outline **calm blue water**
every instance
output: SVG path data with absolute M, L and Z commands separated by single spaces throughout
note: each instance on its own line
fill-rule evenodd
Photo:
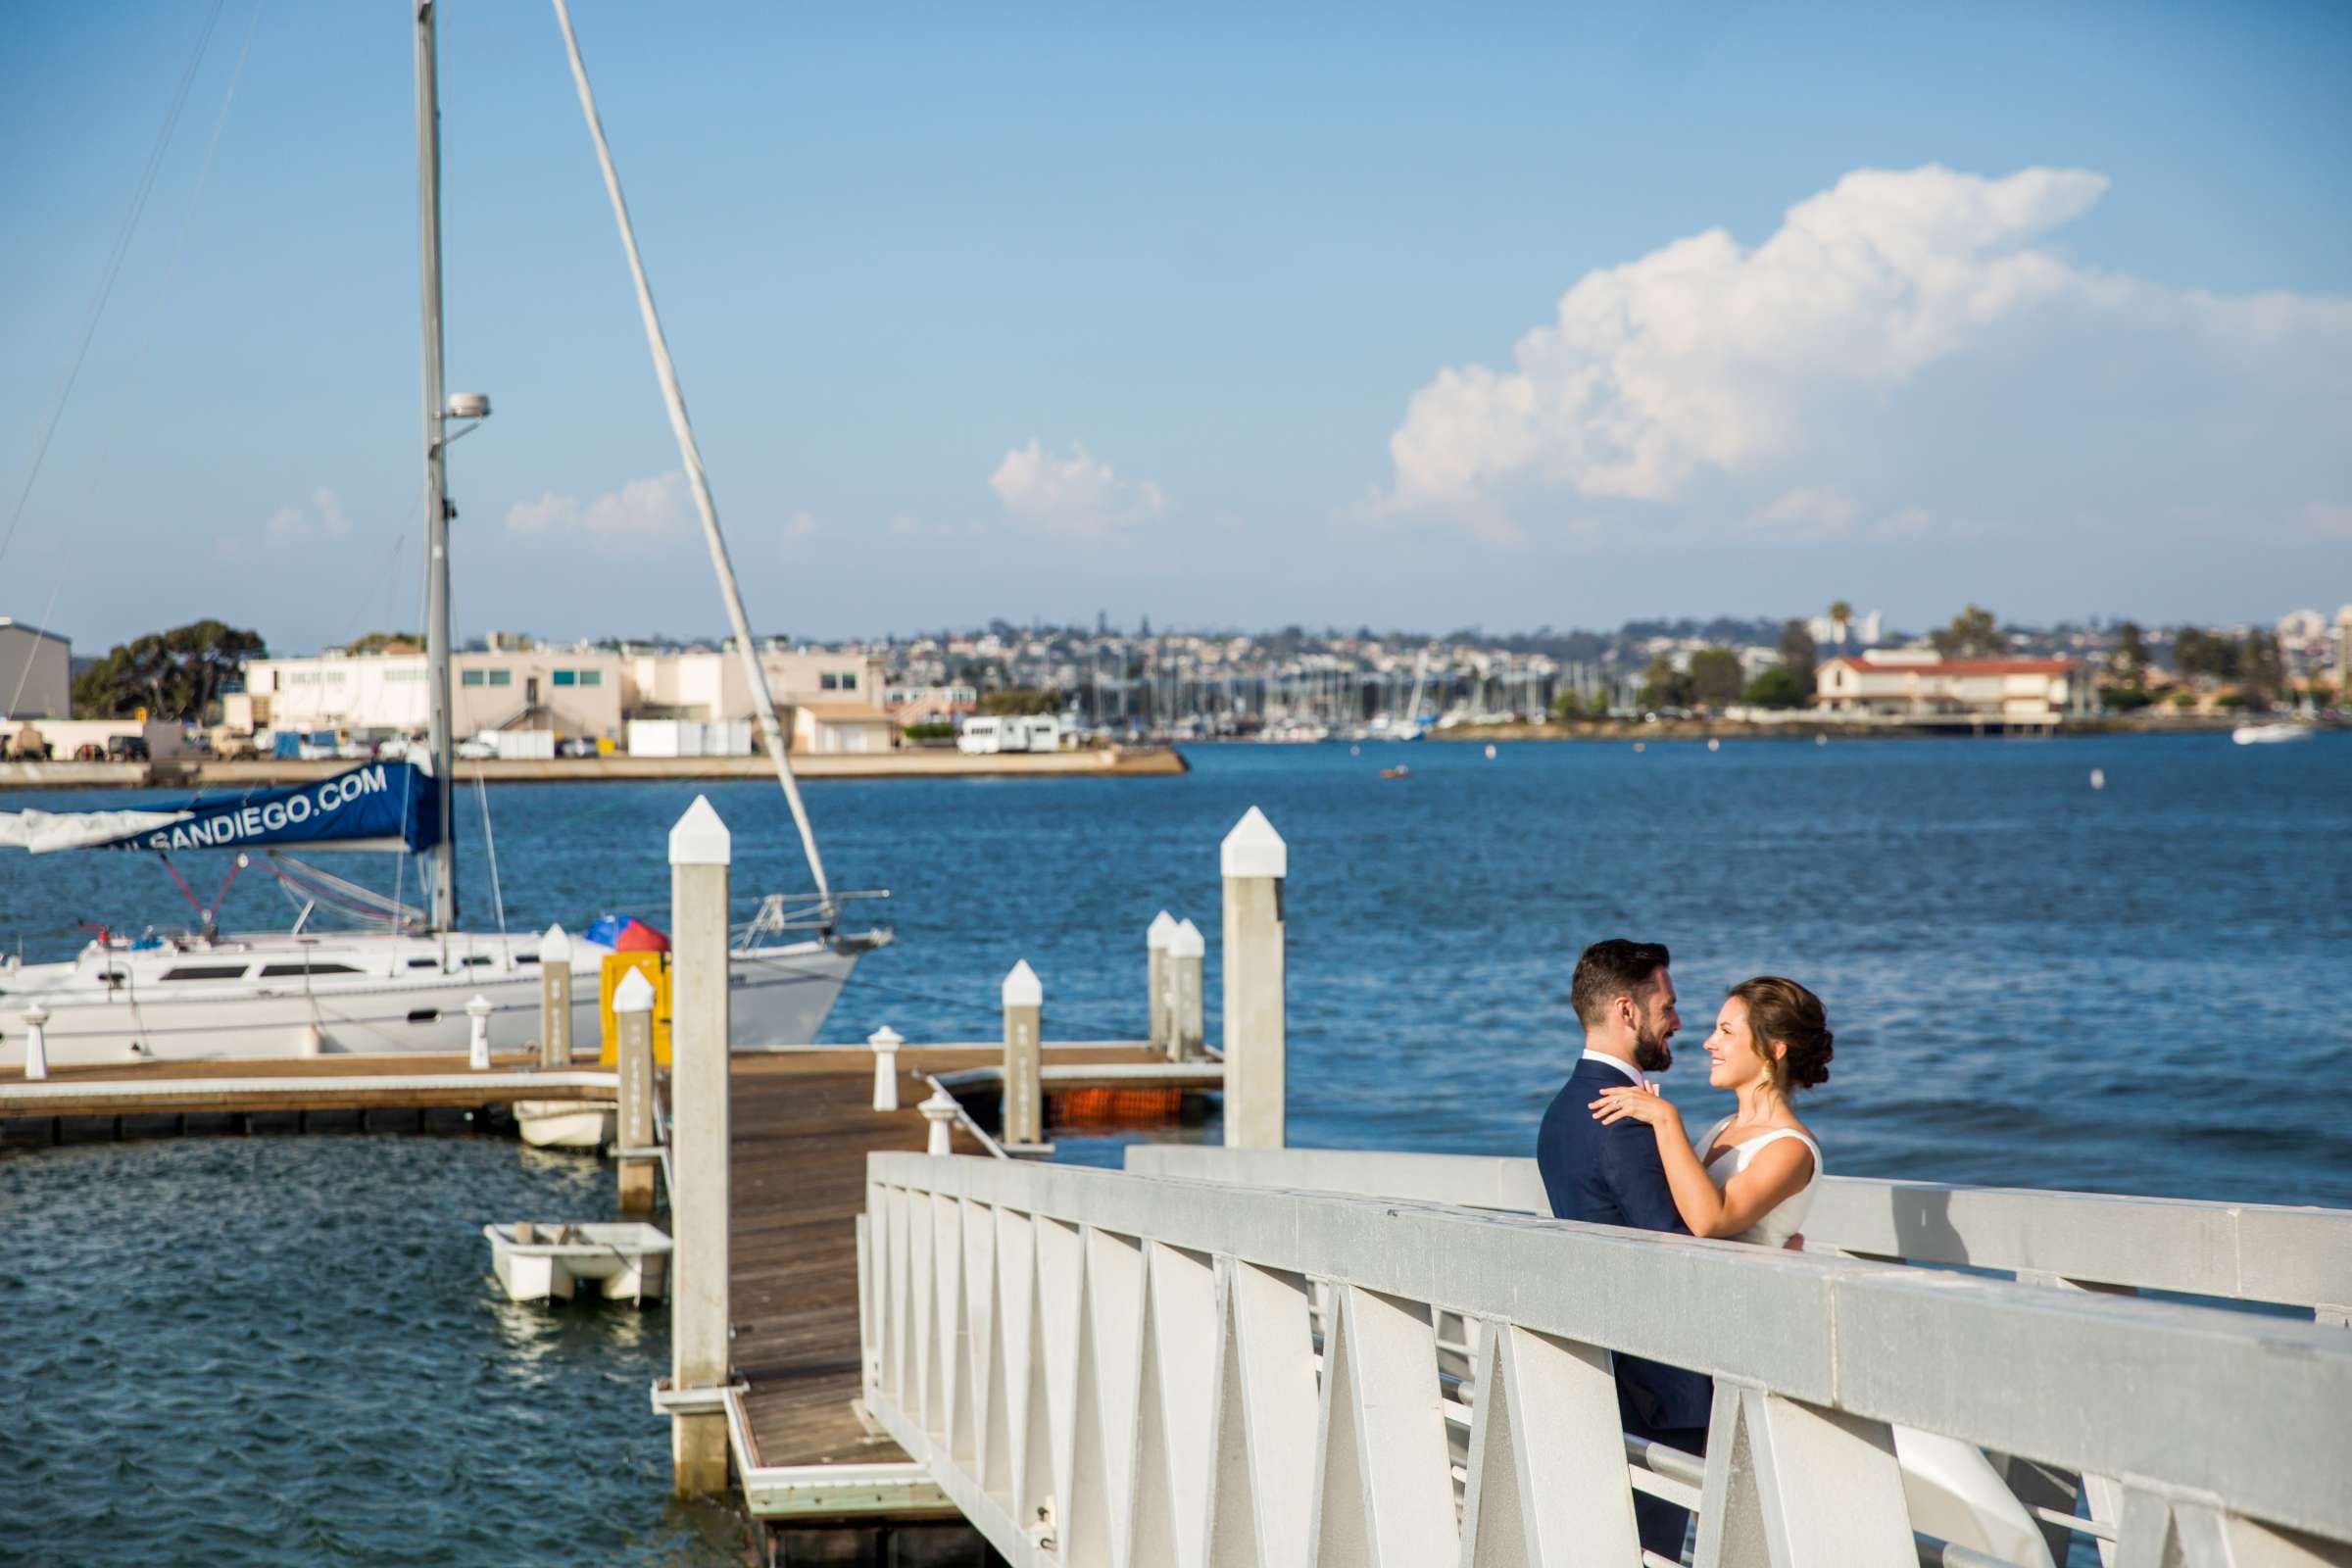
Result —
M 1143 1030 L 1143 930 L 1163 905 L 1209 934 L 1214 1029 L 1218 839 L 1254 803 L 1290 840 L 1293 1142 L 1522 1153 L 1577 1045 L 1564 995 L 1578 949 L 1607 934 L 1668 941 L 1685 998 L 1690 1057 L 1724 987 L 1755 971 L 1793 974 L 1825 996 L 1838 1039 L 1833 1078 L 1808 1106 L 1834 1171 L 1980 1182 L 2352 1205 L 2352 735 L 2298 746 L 2241 750 L 2217 737 L 1704 745 L 1456 747 L 1200 748 L 1188 778 L 1126 781 L 815 783 L 808 790 L 836 885 L 888 888 L 901 945 L 865 960 L 827 1030 L 847 1042 L 887 1021 L 914 1041 L 991 1038 L 1002 973 L 1023 957 L 1045 978 L 1051 1037 L 1131 1037 Z M 40 1457 L 0 1491 L 0 1544 L 54 1539 L 33 1561 L 184 1552 L 203 1531 L 208 1560 L 276 1563 L 364 1554 L 416 1562 L 557 1554 L 484 1544 L 558 1494 L 596 1518 L 587 1557 L 641 1562 L 714 1560 L 732 1549 L 726 1531 L 662 1500 L 664 1436 L 643 1394 L 664 1359 L 661 1320 L 609 1311 L 516 1312 L 488 1281 L 478 1224 L 518 1213 L 583 1218 L 610 1199 L 596 1166 L 460 1138 L 168 1142 L 0 1158 L 0 1451 Z M 798 845 L 772 783 L 505 787 L 491 793 L 509 919 L 520 928 L 624 906 L 665 923 L 664 830 L 702 787 L 736 830 L 738 888 L 800 888 Z M 158 867 L 124 856 L 0 860 L 0 936 L 22 929 L 28 957 L 70 953 L 74 918 L 176 923 L 185 906 Z M 283 917 L 276 895 L 250 873 L 230 903 L 257 924 Z M 1720 1111 L 1688 1058 L 1664 1082 L 1693 1115 Z M 0 798 L 0 807 L 129 804 L 108 795 Z M 470 920 L 492 908 L 477 852 L 465 889 Z M 1415 777 L 1384 782 L 1379 766 L 1409 759 Z

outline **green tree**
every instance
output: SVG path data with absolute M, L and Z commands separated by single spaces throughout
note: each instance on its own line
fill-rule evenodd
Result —
M 1060 711 L 1064 705 L 1061 695 L 1057 691 L 1027 688 L 1007 688 L 980 694 L 977 704 L 978 714 L 994 716 L 1050 715 Z
M 2274 633 L 2258 628 L 2245 634 L 2240 661 L 2240 675 L 2248 705 L 2258 708 L 2267 708 L 2284 699 L 2287 683 L 2283 658 Z
M 1844 629 L 1852 620 L 1852 611 L 1849 603 L 1840 599 L 1833 601 L 1828 608 L 1828 617 L 1834 626 L 1836 639 L 1841 646 L 1844 641 Z
M 1815 695 L 1815 688 L 1812 682 L 1799 679 L 1795 672 L 1786 665 L 1768 667 L 1749 682 L 1743 694 L 1743 701 L 1753 706 L 1774 709 L 1793 709 L 1808 706 Z
M 392 654 L 416 654 L 425 651 L 425 640 L 422 634 L 403 632 L 371 631 L 344 646 L 344 652 L 354 656 Z
M 1818 650 L 1807 621 L 1801 618 L 1789 618 L 1783 625 L 1778 646 L 1784 666 L 1806 691 L 1808 699 L 1814 687 L 1817 670 Z
M 1645 669 L 1639 699 L 1644 708 L 1653 709 L 1688 707 L 1692 699 L 1690 678 L 1687 673 L 1677 670 L 1663 654 L 1655 657 Z
M 1994 658 L 2008 652 L 2008 639 L 2000 630 L 1992 612 L 1972 604 L 1964 609 L 1945 629 L 1933 633 L 1931 639 L 1939 654 L 1946 659 Z
M 1695 702 L 1711 709 L 1718 709 L 1738 701 L 1744 682 L 1743 672 L 1737 655 L 1727 648 L 1709 647 L 1693 655 L 1690 662 L 1689 677 L 1690 693 Z
M 2175 665 L 2183 675 L 2205 675 L 2224 680 L 2235 679 L 2239 674 L 2242 649 L 2230 640 L 2192 626 L 2184 626 L 2178 632 L 2175 642 Z
M 152 718 L 202 722 L 223 689 L 240 676 L 245 661 L 266 656 L 266 643 L 258 632 L 230 627 L 218 620 L 207 619 L 116 646 L 75 678 L 73 703 L 82 716 L 126 716 L 143 707 Z
M 2117 644 L 2108 661 L 2109 670 L 2124 687 L 2134 688 L 2142 686 L 2150 661 L 2142 630 L 2135 622 L 2126 620 L 2117 629 Z

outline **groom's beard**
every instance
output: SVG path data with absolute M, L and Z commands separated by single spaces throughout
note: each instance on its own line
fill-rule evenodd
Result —
M 1645 1072 L 1661 1072 L 1670 1068 L 1672 1060 L 1669 1036 L 1646 1025 L 1638 1030 L 1633 1058 L 1637 1066 Z

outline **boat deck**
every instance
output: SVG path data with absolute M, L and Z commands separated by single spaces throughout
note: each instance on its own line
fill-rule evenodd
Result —
M 490 1071 L 471 1071 L 464 1054 L 416 1054 L 176 1061 L 53 1067 L 47 1080 L 0 1079 L 0 1123 L 52 1121 L 68 1117 L 241 1116 L 276 1112 L 472 1109 L 523 1100 L 611 1100 L 616 1092 L 616 1076 L 590 1059 L 567 1071 L 536 1072 L 533 1051 L 495 1052 Z

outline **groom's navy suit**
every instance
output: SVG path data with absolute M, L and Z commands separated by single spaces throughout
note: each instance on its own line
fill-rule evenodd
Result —
M 1581 1061 L 1544 1115 L 1539 1138 L 1538 1162 L 1553 1213 L 1558 1218 L 1689 1235 L 1672 1199 L 1651 1126 L 1632 1118 L 1603 1126 L 1588 1108 L 1603 1089 L 1629 1086 L 1633 1079 L 1612 1065 L 1588 1058 Z M 1621 1416 L 1628 1432 L 1692 1452 L 1703 1451 L 1712 1399 L 1709 1376 L 1620 1354 L 1615 1359 Z M 1673 1560 L 1681 1555 L 1688 1512 L 1637 1491 L 1634 1498 L 1642 1546 Z

